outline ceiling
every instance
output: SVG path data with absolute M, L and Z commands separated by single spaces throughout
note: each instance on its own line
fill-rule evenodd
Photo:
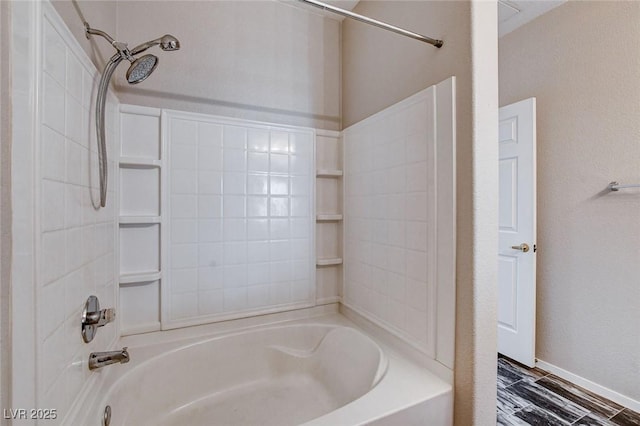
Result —
M 567 0 L 498 0 L 498 31 L 500 37 L 511 32 L 554 8 L 562 4 Z

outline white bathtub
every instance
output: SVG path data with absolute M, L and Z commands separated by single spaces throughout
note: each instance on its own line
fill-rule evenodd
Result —
M 336 313 L 317 317 L 245 327 L 234 329 L 232 322 L 211 333 L 198 334 L 198 327 L 124 338 L 123 343 L 128 344 L 131 360 L 128 364 L 105 366 L 99 374 L 106 374 L 97 397 L 88 399 L 68 424 L 101 425 L 105 405 L 111 406 L 111 426 L 222 425 L 226 426 L 277 425 L 339 426 L 368 424 L 445 426 L 452 424 L 452 386 L 425 369 L 404 358 L 392 348 L 379 344 L 343 316 Z

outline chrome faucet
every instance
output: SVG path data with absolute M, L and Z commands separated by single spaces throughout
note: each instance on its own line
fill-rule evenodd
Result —
M 129 362 L 130 358 L 129 354 L 127 350 L 129 348 L 125 347 L 121 350 L 117 351 L 97 352 L 91 353 L 89 357 L 89 361 L 88 365 L 90 370 L 98 369 L 99 368 L 116 363 L 125 363 Z

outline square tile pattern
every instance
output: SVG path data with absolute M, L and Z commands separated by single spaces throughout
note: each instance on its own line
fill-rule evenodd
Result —
M 170 152 L 169 196 L 171 233 L 170 238 L 170 320 L 185 320 L 251 311 L 296 303 L 310 302 L 313 295 L 313 213 L 314 153 L 313 134 L 308 131 L 229 123 L 212 119 L 184 117 L 169 117 L 168 148 Z
M 434 117 L 435 91 L 431 90 L 420 100 L 402 107 L 392 108 L 362 122 L 350 130 L 345 140 L 345 280 L 345 298 L 346 302 L 412 343 L 431 356 L 435 358 L 435 294 L 436 216 L 434 210 L 436 206 L 434 185 L 436 177 L 435 160 L 435 130 Z
M 640 426 L 640 413 L 635 412 L 538 368 L 527 368 L 508 358 L 500 356 L 498 360 L 497 409 L 497 425 L 516 425 L 555 426 L 566 425 L 589 426 Z
M 83 343 L 79 322 L 84 303 L 90 294 L 98 295 L 102 307 L 116 307 L 116 266 L 115 179 L 115 140 L 118 133 L 117 114 L 117 99 L 109 93 L 106 108 L 106 133 L 109 152 L 109 181 L 107 207 L 98 209 L 98 168 L 93 101 L 97 84 L 97 72 L 66 27 L 46 7 L 43 11 L 42 30 L 42 89 L 39 93 L 40 119 L 36 153 L 40 154 L 36 163 L 39 188 L 34 208 L 37 216 L 35 247 L 38 270 L 36 292 L 37 343 L 36 347 L 38 379 L 37 401 L 40 407 L 54 407 L 58 409 L 59 421 L 66 415 L 74 400 L 92 376 L 86 366 L 89 353 L 111 347 L 117 336 L 115 324 L 103 327 L 90 344 Z

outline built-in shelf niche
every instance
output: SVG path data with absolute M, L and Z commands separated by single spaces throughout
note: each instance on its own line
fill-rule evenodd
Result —
M 336 302 L 340 300 L 342 283 L 342 223 L 343 218 L 341 201 L 342 197 L 342 150 L 339 132 L 325 131 L 317 131 L 316 140 L 316 254 L 316 277 L 317 289 L 316 302 L 320 304 Z
M 318 169 L 316 173 L 316 177 L 321 178 L 339 178 L 343 176 L 343 171 L 341 170 Z
M 160 224 L 120 224 L 120 269 L 121 275 L 139 273 L 145 271 L 160 271 Z
M 161 258 L 162 237 L 164 228 L 161 195 L 163 175 L 163 152 L 160 134 L 161 121 L 159 109 L 149 108 L 127 105 L 120 105 L 120 125 L 121 123 L 119 170 L 120 175 L 119 226 L 120 265 L 119 280 L 119 318 L 123 335 L 160 330 L 160 292 L 163 274 Z
M 120 225 L 127 224 L 153 224 L 161 222 L 161 216 L 120 216 L 119 221 Z
M 333 266 L 342 265 L 343 261 L 342 262 L 342 258 L 320 258 L 316 260 L 316 265 L 320 267 L 327 266 Z
M 139 165 L 126 164 L 120 163 L 120 215 L 128 217 L 139 216 L 160 216 L 160 168 L 146 168 Z
M 160 280 L 156 279 L 155 280 L 141 281 L 130 283 L 120 283 L 120 309 L 122 312 L 122 328 L 123 334 L 133 334 L 160 330 L 160 323 L 158 319 L 158 312 L 156 306 L 160 305 Z
M 319 222 L 331 222 L 342 221 L 344 215 L 340 214 L 317 214 L 316 217 L 316 221 Z

